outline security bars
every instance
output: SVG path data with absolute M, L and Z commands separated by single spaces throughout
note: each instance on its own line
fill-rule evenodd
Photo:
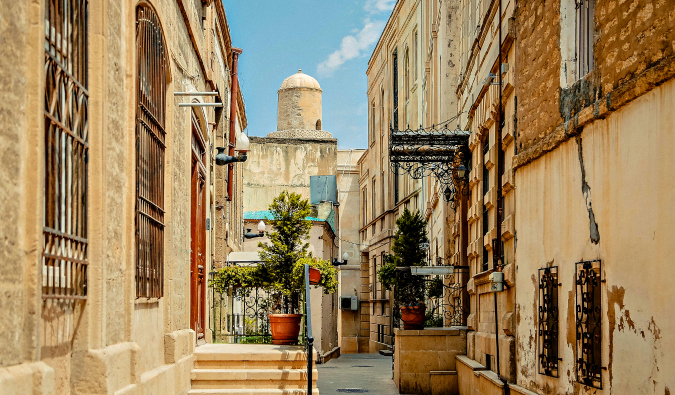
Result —
M 601 324 L 602 318 L 601 291 L 601 260 L 580 262 L 576 263 L 576 370 L 578 382 L 591 387 L 602 389 L 602 328 Z
M 137 108 L 136 131 L 136 248 L 136 297 L 158 298 L 163 296 L 164 196 L 165 135 L 166 79 L 167 72 L 165 46 L 161 27 L 157 16 L 151 8 L 143 5 L 137 8 L 137 45 L 138 53 Z
M 87 251 L 88 247 L 87 230 L 88 136 L 88 84 L 87 21 L 88 17 L 87 0 L 47 0 L 45 12 L 45 136 L 45 165 L 42 285 L 42 296 L 46 299 L 87 299 Z
M 558 322 L 558 267 L 548 267 L 539 270 L 539 299 L 538 322 L 538 347 L 539 373 L 546 376 L 558 377 L 559 355 L 558 343 L 559 339 Z

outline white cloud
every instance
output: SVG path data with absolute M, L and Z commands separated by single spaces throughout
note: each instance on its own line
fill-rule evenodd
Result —
M 363 28 L 353 35 L 348 35 L 343 38 L 339 49 L 330 54 L 326 60 L 319 64 L 317 70 L 319 75 L 326 77 L 330 75 L 347 61 L 355 58 L 359 56 L 378 40 L 385 24 L 385 21 L 373 21 L 368 18 L 364 22 Z M 376 3 L 383 2 L 387 2 L 384 0 L 368 0 Z
M 365 7 L 364 5 L 364 10 L 372 14 L 383 12 L 391 12 L 391 11 L 396 3 L 396 0 L 366 0 Z

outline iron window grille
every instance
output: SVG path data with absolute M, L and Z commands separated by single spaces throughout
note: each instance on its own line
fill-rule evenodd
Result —
M 594 388 L 602 389 L 602 324 L 601 285 L 602 281 L 601 266 L 601 260 L 578 262 L 576 266 L 576 370 L 578 382 Z
M 580 79 L 589 73 L 594 67 L 593 53 L 594 21 L 595 0 L 575 0 L 576 12 L 576 24 L 575 28 L 576 48 L 576 68 L 578 73 L 577 78 Z
M 538 346 L 539 374 L 555 377 L 559 377 L 559 330 L 558 319 L 559 315 L 558 304 L 558 268 L 555 267 L 539 269 L 539 297 L 538 320 Z
M 157 16 L 153 10 L 146 6 L 138 6 L 137 11 L 137 30 L 138 70 L 137 93 L 136 146 L 137 153 L 136 165 L 136 297 L 158 298 L 163 296 L 164 226 L 164 199 L 165 133 L 166 81 L 167 70 L 165 46 L 162 30 Z
M 42 272 L 42 297 L 46 299 L 86 299 L 87 290 L 88 242 L 87 236 L 88 136 L 88 55 L 87 42 L 88 0 L 47 0 L 45 11 L 45 106 L 44 110 L 45 128 L 45 167 Z

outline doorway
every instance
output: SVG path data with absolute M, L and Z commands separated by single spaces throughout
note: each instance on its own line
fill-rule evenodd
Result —
M 206 192 L 205 143 L 201 129 L 194 113 L 192 119 L 192 144 L 191 203 L 191 234 L 190 277 L 191 300 L 190 307 L 190 326 L 196 333 L 198 342 L 205 342 L 206 308 L 206 284 L 207 280 L 206 255 Z

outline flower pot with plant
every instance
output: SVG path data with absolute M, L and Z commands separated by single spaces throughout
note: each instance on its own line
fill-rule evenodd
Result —
M 427 223 L 418 211 L 413 213 L 406 208 L 396 222 L 397 227 L 392 246 L 392 254 L 386 256 L 385 260 L 378 272 L 378 279 L 385 289 L 394 290 L 396 301 L 400 307 L 403 324 L 403 329 L 424 329 L 426 307 L 424 303 L 425 297 L 425 283 L 423 277 L 411 275 L 410 266 L 423 266 L 426 256 L 426 252 L 422 245 L 427 241 L 426 229 Z
M 302 316 L 300 309 L 301 296 L 304 289 L 304 263 L 319 270 L 318 286 L 323 286 L 325 293 L 335 292 L 337 288 L 336 269 L 326 261 L 315 259 L 306 251 L 310 245 L 304 241 L 308 238 L 312 223 L 305 218 L 311 214 L 311 207 L 307 199 L 302 199 L 299 194 L 284 191 L 275 198 L 269 207 L 274 218 L 271 222 L 273 229 L 269 236 L 270 243 L 259 243 L 261 262 L 257 269 L 259 277 L 268 285 L 272 298 L 272 312 L 269 316 L 271 328 L 273 344 L 297 344 Z

